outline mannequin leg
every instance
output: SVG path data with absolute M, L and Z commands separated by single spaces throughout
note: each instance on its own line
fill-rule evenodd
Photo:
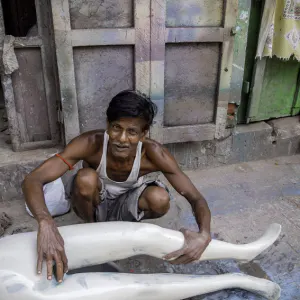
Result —
M 40 277 L 36 273 L 36 232 L 13 235 L 0 239 L 0 290 L 1 300 L 42 300 L 46 299 L 67 300 L 79 299 L 92 300 L 100 299 L 123 300 L 177 300 L 229 288 L 240 288 L 257 293 L 269 299 L 279 299 L 280 289 L 278 285 L 269 281 L 239 274 L 229 274 L 213 276 L 203 276 L 164 274 L 143 275 L 111 273 L 86 273 L 67 275 L 63 283 L 58 286 L 54 278 L 51 282 L 46 279 L 46 265 L 43 266 L 43 273 Z M 99 264 L 136 255 L 143 254 L 161 258 L 168 253 L 180 249 L 184 243 L 184 238 L 181 232 L 162 228 L 156 225 L 125 222 L 111 222 L 107 223 L 97 223 L 83 224 L 61 227 L 59 229 L 65 241 L 66 253 L 69 260 L 69 268 L 72 269 Z M 214 259 L 233 258 L 240 260 L 250 260 L 270 246 L 277 238 L 280 233 L 281 226 L 273 223 L 262 237 L 253 243 L 242 245 L 236 245 L 213 240 L 203 255 L 200 260 Z
M 1 300 L 45 300 L 49 299 L 62 300 L 75 300 L 79 299 L 90 300 L 108 299 L 113 300 L 180 300 L 195 296 L 232 288 L 238 288 L 250 291 L 271 300 L 277 300 L 280 296 L 280 288 L 277 284 L 267 280 L 240 274 L 229 274 L 210 276 L 180 275 L 170 274 L 130 274 L 108 273 L 84 273 L 67 276 L 62 284 L 57 285 L 52 281 L 42 280 L 33 285 L 28 283 L 26 279 L 20 276 L 5 280 L 0 286 Z
M 84 236 L 84 232 L 81 233 L 74 229 L 73 235 L 77 232 L 76 236 L 79 234 L 78 238 L 71 238 L 71 233 L 62 231 L 62 234 L 65 239 L 67 254 L 69 258 L 69 266 L 73 269 L 73 261 L 75 261 L 79 248 L 81 253 L 85 253 L 85 257 L 94 264 L 98 264 L 121 259 L 138 255 L 147 255 L 159 258 L 182 247 L 184 243 L 184 237 L 181 232 L 163 228 L 155 225 L 142 223 L 116 222 L 114 224 L 110 223 L 103 223 L 103 228 L 97 224 L 95 230 L 86 229 L 85 232 L 89 232 L 92 236 Z M 281 225 L 272 223 L 261 238 L 251 243 L 241 245 L 233 244 L 217 240 L 213 240 L 202 255 L 200 261 L 208 260 L 235 259 L 241 261 L 251 261 L 275 242 L 281 231 Z M 76 263 L 74 267 L 83 267 Z
M 65 248 L 69 263 L 70 270 L 88 266 L 96 265 L 122 259 L 138 255 L 147 255 L 159 258 L 163 258 L 167 254 L 181 248 L 184 244 L 184 237 L 181 232 L 163 228 L 152 224 L 124 222 L 106 222 L 102 223 L 97 223 L 81 224 L 62 227 L 58 228 L 65 242 Z M 26 276 L 35 275 L 36 259 L 36 233 L 32 232 L 10 236 L 0 240 L 0 258 L 3 258 L 0 266 L 0 270 L 7 265 L 8 270 L 14 270 L 22 273 Z M 250 261 L 273 244 L 280 234 L 281 226 L 277 224 L 272 224 L 261 238 L 254 242 L 242 245 L 237 245 L 215 240 L 212 241 L 199 260 L 233 259 L 244 261 Z

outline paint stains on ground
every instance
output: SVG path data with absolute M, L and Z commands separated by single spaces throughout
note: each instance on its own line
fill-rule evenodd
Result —
M 123 272 L 123 269 L 113 262 L 109 262 L 109 263 L 84 267 L 71 270 L 69 270 L 67 274 L 70 275 L 81 273 L 92 273 L 99 272 L 103 273 L 103 272 L 107 273 L 116 272 Z
M 21 227 L 14 229 L 11 234 L 12 234 L 12 235 L 21 233 L 30 232 L 32 231 L 32 229 L 27 227 Z
M 271 280 L 267 274 L 260 266 L 260 265 L 254 262 L 248 262 L 250 263 L 240 264 L 239 263 L 239 267 L 241 271 L 248 275 L 260 278 Z
M 12 220 L 11 219 L 7 214 L 3 212 L 2 214 L 1 212 L 0 219 L 0 237 L 4 234 L 5 230 L 12 224 Z

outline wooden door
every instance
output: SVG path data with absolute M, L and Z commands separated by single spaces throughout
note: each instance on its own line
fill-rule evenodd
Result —
M 61 97 L 66 143 L 76 136 L 83 132 L 94 129 L 105 129 L 106 125 L 105 111 L 109 102 L 113 96 L 122 90 L 134 88 L 149 96 L 150 92 L 150 0 L 127 0 L 123 1 L 115 0 L 92 1 L 80 0 L 52 0 L 52 8 Z
M 2 70 L 1 79 L 8 118 L 9 128 L 13 150 L 20 151 L 53 146 L 59 143 L 60 137 L 60 127 L 58 121 L 57 111 L 58 97 L 56 81 L 56 74 L 54 44 L 51 22 L 51 14 L 49 14 L 50 4 L 48 0 L 43 2 L 36 0 L 35 3 L 37 27 L 36 33 L 31 36 L 17 37 L 6 35 L 3 19 L 3 12 L 0 4 L 0 35 L 1 51 L 5 52 L 2 58 L 4 61 L 16 56 L 18 69 L 13 72 Z M 21 1 L 13 1 L 12 3 L 6 2 L 11 10 L 18 9 L 13 5 L 21 5 Z M 16 33 L 23 32 L 20 30 L 16 30 Z
M 151 4 L 151 98 L 159 106 L 159 113 L 151 133 L 151 137 L 165 144 L 183 142 L 209 140 L 216 138 L 222 138 L 224 135 L 230 91 L 230 85 L 232 65 L 234 34 L 238 2 L 234 0 L 217 0 L 213 1 L 197 0 L 153 0 Z
M 300 110 L 300 98 L 299 94 L 300 82 L 300 64 L 296 59 L 292 58 L 286 61 L 275 57 L 269 58 L 264 57 L 260 60 L 257 60 L 255 64 L 254 73 L 247 114 L 247 122 L 254 122 L 276 118 L 292 116 L 299 114 Z
M 106 127 L 106 118 L 105 113 L 108 103 L 113 96 L 124 89 L 134 88 L 149 96 L 158 105 L 159 111 L 149 135 L 163 143 L 171 143 L 208 140 L 222 137 L 225 129 L 227 110 L 230 92 L 231 66 L 232 62 L 234 31 L 237 9 L 237 0 L 218 0 L 214 1 L 198 0 L 101 0 L 51 0 L 54 26 L 63 118 L 66 143 L 84 131 Z

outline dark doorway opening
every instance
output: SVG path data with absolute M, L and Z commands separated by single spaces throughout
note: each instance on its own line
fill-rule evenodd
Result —
M 37 22 L 36 10 L 35 5 L 35 0 L 1 0 L 4 20 L 5 30 L 5 35 L 12 35 L 16 37 L 23 37 L 27 36 L 29 32 L 33 30 L 37 33 L 37 30 L 34 30 L 35 29 Z

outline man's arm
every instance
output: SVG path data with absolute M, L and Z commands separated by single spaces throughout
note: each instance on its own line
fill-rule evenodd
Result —
M 52 280 L 52 264 L 54 260 L 56 263 L 57 281 L 61 282 L 63 278 L 64 273 L 67 272 L 67 258 L 64 249 L 64 242 L 46 206 L 44 197 L 43 188 L 44 184 L 54 181 L 68 171 L 68 165 L 59 158 L 55 156 L 47 160 L 40 166 L 27 175 L 22 183 L 22 187 L 26 202 L 30 210 L 37 221 L 39 226 L 38 231 L 37 247 L 38 253 L 37 272 L 41 274 L 43 260 L 45 256 L 47 263 L 47 278 Z M 85 134 L 74 139 L 64 150 L 60 155 L 72 166 L 76 164 L 79 160 L 84 159 L 88 153 L 86 152 L 94 151 L 90 145 L 89 139 Z
M 211 240 L 210 228 L 211 220 L 211 214 L 207 203 L 205 199 L 202 195 L 196 188 L 186 174 L 182 172 L 173 156 L 172 156 L 167 149 L 157 144 L 153 144 L 150 151 L 148 151 L 147 155 L 156 166 L 165 176 L 176 191 L 187 199 L 191 205 L 197 222 L 199 227 L 199 232 L 197 233 L 187 230 L 183 230 L 185 237 L 186 244 L 184 248 L 169 254 L 164 258 L 169 259 L 177 258 L 172 263 L 181 264 L 189 263 L 195 260 L 198 260 L 210 242 Z

